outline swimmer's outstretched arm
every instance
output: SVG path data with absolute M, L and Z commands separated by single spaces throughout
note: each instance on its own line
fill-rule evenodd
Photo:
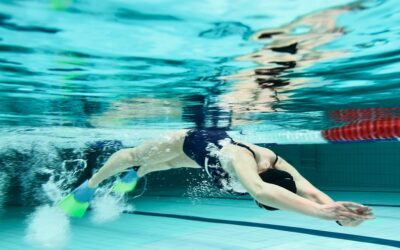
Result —
M 282 170 L 287 172 L 292 175 L 293 178 L 296 184 L 297 191 L 297 195 L 298 194 L 303 197 L 318 203 L 321 204 L 325 204 L 334 203 L 335 201 L 325 193 L 318 189 L 313 185 L 306 179 L 290 164 L 283 159 L 284 158 L 279 157 L 277 162 L 275 166 L 278 170 Z
M 351 202 L 335 202 L 328 204 L 320 204 L 297 195 L 279 186 L 263 182 L 257 172 L 257 165 L 251 155 L 237 153 L 232 156 L 231 164 L 238 178 L 250 194 L 260 203 L 280 209 L 292 211 L 311 216 L 323 219 L 332 220 L 361 219 L 369 219 L 371 216 L 354 213 L 352 209 L 360 209 L 365 207 L 363 205 Z
M 275 166 L 277 169 L 285 171 L 292 175 L 296 184 L 297 190 L 297 194 L 305 198 L 320 204 L 332 204 L 336 202 L 333 199 L 313 185 L 305 178 L 290 164 L 283 159 L 284 158 L 279 157 L 278 161 Z M 360 219 L 348 219 L 344 220 L 339 220 L 340 225 L 347 226 L 357 226 L 361 224 L 364 220 Z M 355 211 L 359 214 L 370 216 L 372 217 L 373 215 L 372 211 L 369 207 L 365 206 L 366 207 L 359 208 Z

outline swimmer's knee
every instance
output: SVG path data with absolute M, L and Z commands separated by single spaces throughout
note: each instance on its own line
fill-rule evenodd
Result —
M 137 161 L 139 161 L 138 157 L 136 155 L 135 149 L 133 148 L 128 148 L 124 149 L 120 149 L 119 151 L 117 151 L 118 156 L 123 158 L 126 162 L 137 165 L 141 164 Z

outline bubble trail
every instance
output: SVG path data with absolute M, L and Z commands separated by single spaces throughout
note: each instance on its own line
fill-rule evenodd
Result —
M 47 205 L 43 205 L 45 206 L 38 207 L 33 214 L 30 215 L 28 219 L 28 225 L 25 237 L 25 239 L 28 243 L 41 249 L 58 250 L 65 248 L 69 240 L 70 236 L 70 221 L 67 215 L 57 208 Z

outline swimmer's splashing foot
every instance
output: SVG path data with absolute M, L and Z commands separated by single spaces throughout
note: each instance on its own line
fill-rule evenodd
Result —
M 132 158 L 126 150 L 119 150 L 110 157 L 100 170 L 96 173 L 88 180 L 83 183 L 70 194 L 58 203 L 58 207 L 71 217 L 83 217 L 90 204 L 96 189 L 102 181 L 110 177 L 127 169 L 132 166 Z M 134 189 L 137 179 L 136 172 L 132 170 L 122 178 L 122 183 L 117 183 L 113 190 L 116 193 L 124 193 Z
M 131 169 L 122 177 L 120 181 L 115 184 L 112 189 L 112 192 L 120 194 L 122 194 L 130 192 L 134 190 L 136 186 L 138 179 L 138 178 L 137 174 L 135 170 Z
M 62 210 L 68 215 L 72 217 L 82 217 L 85 213 L 89 206 L 89 204 L 92 199 L 95 192 L 96 188 L 92 188 L 88 186 L 88 181 L 85 181 L 70 194 L 58 203 L 58 207 Z
M 76 217 L 80 218 L 83 217 L 89 206 L 94 194 L 96 189 L 89 186 L 89 182 L 88 180 L 83 183 L 70 194 L 64 198 L 61 202 L 58 203 L 58 207 L 62 209 L 66 214 L 72 217 Z M 131 169 L 113 186 L 112 191 L 117 194 L 124 194 L 133 191 L 135 188 L 137 183 L 138 177 L 135 170 Z

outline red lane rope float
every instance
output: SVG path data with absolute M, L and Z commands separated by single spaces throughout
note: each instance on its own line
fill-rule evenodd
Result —
M 329 111 L 328 113 L 331 119 L 335 121 L 342 122 L 351 122 L 363 120 L 380 119 L 394 117 L 400 117 L 400 108 L 396 107 L 390 108 L 356 108 L 352 109 L 334 110 Z
M 355 122 L 336 128 L 328 129 L 321 132 L 323 137 L 327 140 L 331 142 L 343 142 L 358 141 L 381 140 L 386 140 L 391 139 L 400 138 L 400 117 L 395 118 L 389 118 L 363 121 Z

